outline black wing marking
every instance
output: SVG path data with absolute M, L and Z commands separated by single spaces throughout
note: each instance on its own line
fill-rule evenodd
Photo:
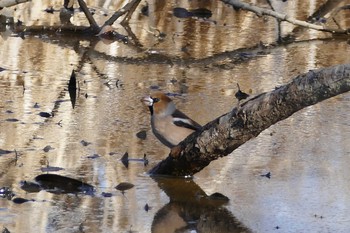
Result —
M 188 128 L 196 131 L 202 128 L 202 126 L 196 122 L 192 120 L 186 115 L 180 111 L 178 110 L 176 110 L 172 115 L 174 119 L 173 123 L 177 126 L 182 127 Z M 184 120 L 181 120 L 182 119 Z

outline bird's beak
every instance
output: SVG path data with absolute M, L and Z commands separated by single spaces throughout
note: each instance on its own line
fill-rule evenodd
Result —
M 149 107 L 153 105 L 153 99 L 149 96 L 145 96 L 147 97 L 143 97 L 141 100 L 141 102 L 143 102 L 146 106 L 150 106 Z

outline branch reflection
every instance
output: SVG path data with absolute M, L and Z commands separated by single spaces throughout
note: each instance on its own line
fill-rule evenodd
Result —
M 160 209 L 155 215 L 152 224 L 152 233 L 173 232 L 189 232 L 193 231 L 200 232 L 218 232 L 223 233 L 250 232 L 246 227 L 235 218 L 229 210 L 223 206 L 230 201 L 227 197 L 219 193 L 215 193 L 211 195 L 208 195 L 191 179 L 171 178 L 161 177 L 152 177 L 157 182 L 159 187 L 165 192 L 170 199 L 169 203 Z

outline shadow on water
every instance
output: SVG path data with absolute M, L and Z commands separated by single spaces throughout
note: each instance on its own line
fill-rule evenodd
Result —
M 187 232 L 193 230 L 200 232 L 220 232 L 224 233 L 245 232 L 251 232 L 238 221 L 229 210 L 224 207 L 229 202 L 229 198 L 219 193 L 214 193 L 208 196 L 192 179 L 178 178 L 153 177 L 159 187 L 163 190 L 170 199 L 169 203 L 162 207 L 155 215 L 152 224 L 152 233 L 164 232 L 164 228 L 169 232 Z

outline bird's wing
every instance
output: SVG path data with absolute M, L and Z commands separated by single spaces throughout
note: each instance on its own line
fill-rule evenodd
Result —
M 197 130 L 201 129 L 202 127 L 201 125 L 191 119 L 186 115 L 180 111 L 178 110 L 177 110 L 172 114 L 173 120 L 173 122 L 176 126 L 188 128 L 196 131 Z

